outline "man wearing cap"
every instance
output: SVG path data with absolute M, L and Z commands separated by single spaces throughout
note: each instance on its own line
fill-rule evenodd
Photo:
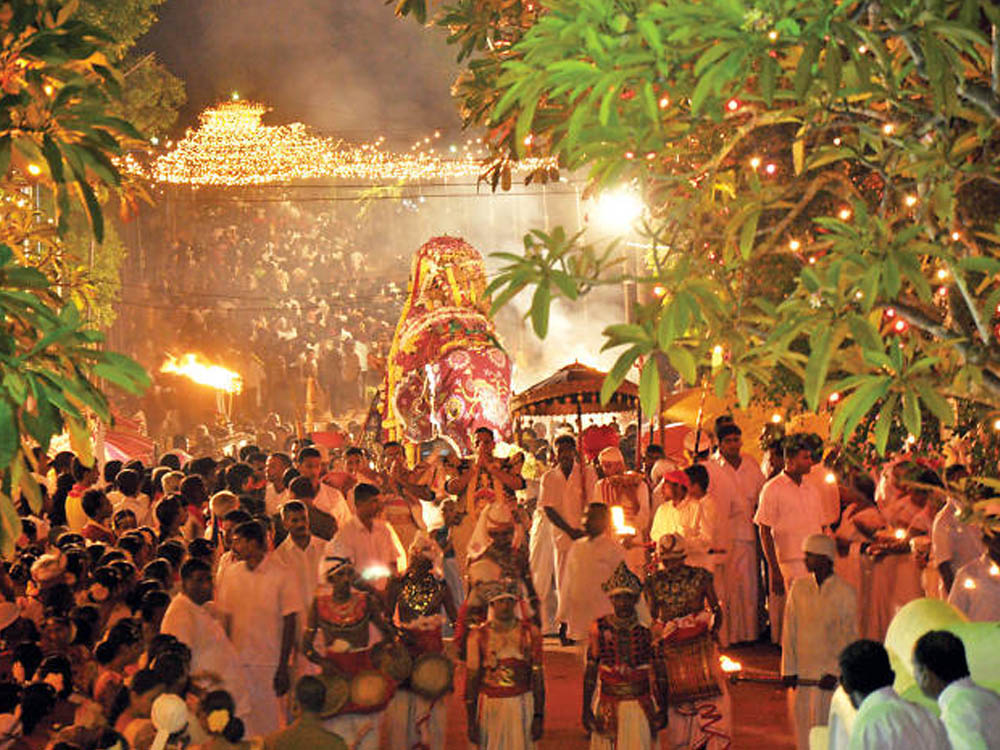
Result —
M 708 470 L 713 497 L 728 498 L 728 517 L 725 521 L 728 532 L 728 551 L 723 570 L 722 593 L 729 643 L 755 641 L 759 634 L 758 614 L 757 609 L 759 573 L 756 533 L 753 520 L 760 492 L 765 480 L 758 463 L 742 453 L 742 432 L 734 422 L 727 421 L 715 424 L 718 449 L 705 464 Z
M 494 582 L 488 591 L 489 615 L 486 623 L 474 630 L 469 639 L 465 698 L 468 738 L 472 744 L 484 749 L 529 750 L 542 735 L 545 706 L 545 691 L 542 661 L 542 639 L 538 627 L 517 619 L 517 582 L 509 580 Z
M 640 623 L 636 608 L 642 592 L 642 584 L 623 561 L 601 587 L 612 601 L 613 613 L 599 618 L 591 625 L 588 642 L 586 668 L 584 678 L 582 721 L 585 731 L 590 733 L 590 750 L 650 750 L 657 732 L 666 724 L 667 680 L 660 661 L 654 664 L 651 630 Z
M 595 501 L 605 503 L 609 508 L 622 507 L 625 525 L 632 528 L 633 533 L 620 536 L 625 547 L 628 564 L 637 575 L 643 575 L 645 566 L 645 556 L 644 543 L 648 538 L 651 519 L 649 490 L 643 474 L 632 471 L 627 471 L 624 456 L 618 447 L 606 447 L 599 453 L 598 460 L 604 476 L 595 484 Z
M 802 544 L 807 536 L 823 532 L 824 515 L 820 497 L 812 484 L 803 480 L 812 467 L 812 452 L 806 434 L 793 434 L 785 438 L 783 447 L 785 462 L 784 470 L 764 485 L 754 521 L 758 525 L 763 552 L 767 561 L 771 589 L 768 603 L 772 640 L 779 642 L 785 593 L 795 579 L 807 575 Z
M 837 688 L 838 657 L 842 650 L 857 638 L 857 598 L 855 590 L 832 571 L 837 552 L 835 539 L 822 534 L 812 534 L 805 539 L 802 546 L 809 575 L 794 580 L 787 598 L 782 635 L 782 657 L 781 670 L 786 686 L 790 687 L 789 704 L 798 750 L 808 750 L 810 727 L 826 724 L 833 691 Z
M 708 564 L 708 551 L 711 542 L 709 524 L 705 508 L 697 494 L 704 495 L 704 490 L 700 487 L 692 494 L 692 479 L 687 470 L 679 470 L 664 473 L 656 491 L 665 495 L 666 501 L 658 507 L 654 518 L 650 535 L 652 542 L 658 542 L 665 535 L 669 534 L 681 536 L 685 539 L 688 559 L 688 563 L 712 570 Z M 704 473 L 704 467 L 700 467 L 700 473 Z
M 656 660 L 665 673 L 669 689 L 668 702 L 667 747 L 673 750 L 725 750 L 731 744 L 731 707 L 728 689 L 718 670 L 717 634 L 722 624 L 722 613 L 710 573 L 704 568 L 686 564 L 686 540 L 678 535 L 666 534 L 658 541 L 657 554 L 659 569 L 647 579 L 646 590 L 653 616 L 653 633 Z

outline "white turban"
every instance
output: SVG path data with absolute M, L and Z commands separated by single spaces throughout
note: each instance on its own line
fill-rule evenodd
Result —
M 152 705 L 151 720 L 157 731 L 155 738 L 149 750 L 163 750 L 171 735 L 181 732 L 188 724 L 188 709 L 183 699 L 176 695 L 165 693 L 156 698 Z
M 613 446 L 609 446 L 601 450 L 598 456 L 598 460 L 601 465 L 616 464 L 624 465 L 625 461 L 624 456 L 619 448 Z
M 804 552 L 824 556 L 828 558 L 832 561 L 836 561 L 837 553 L 836 542 L 832 537 L 822 534 L 813 534 L 805 538 L 802 547 Z

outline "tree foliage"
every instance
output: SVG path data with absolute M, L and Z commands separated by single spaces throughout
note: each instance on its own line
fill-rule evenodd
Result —
M 98 242 L 105 234 L 101 197 L 113 191 L 127 202 L 133 197 L 115 165 L 127 144 L 140 142 L 138 133 L 129 123 L 110 114 L 121 79 L 105 53 L 109 40 L 102 32 L 73 16 L 74 5 L 48 0 L 26 1 L 0 7 L 0 235 L 0 553 L 9 554 L 21 529 L 13 498 L 23 497 L 36 511 L 41 497 L 30 472 L 36 468 L 30 446 L 48 447 L 51 437 L 67 429 L 76 452 L 86 461 L 92 460 L 89 418 L 111 421 L 107 398 L 97 383 L 101 380 L 137 393 L 148 385 L 148 376 L 132 359 L 99 348 L 104 337 L 82 320 L 80 298 L 91 281 L 76 258 L 63 252 L 61 237 L 69 230 L 71 214 L 88 217 L 84 225 Z
M 895 417 L 919 437 L 926 412 L 948 425 L 955 420 L 950 396 L 1000 407 L 1000 229 L 995 225 L 1000 196 L 996 167 L 1000 110 L 1000 12 L 991 2 L 778 0 L 549 0 L 534 2 L 462 0 L 437 10 L 453 41 L 475 39 L 455 91 L 470 122 L 487 125 L 498 164 L 509 155 L 550 153 L 569 169 L 585 170 L 595 193 L 626 184 L 638 192 L 647 208 L 639 230 L 648 241 L 649 268 L 635 277 L 641 286 L 667 290 L 639 307 L 635 323 L 607 328 L 607 346 L 625 349 L 609 376 L 609 393 L 635 363 L 641 363 L 643 401 L 654 406 L 658 379 L 648 372 L 664 356 L 688 383 L 709 382 L 720 395 L 733 391 L 743 404 L 780 369 L 795 373 L 810 409 L 834 404 L 832 433 L 848 438 L 868 414 L 877 414 L 870 431 L 881 451 Z M 537 305 L 620 278 L 623 264 L 587 262 L 595 250 L 568 236 L 554 247 L 534 245 L 507 265 L 492 285 L 500 303 L 521 288 L 546 284 L 529 270 L 563 263 L 570 277 L 534 298 Z M 497 46 L 482 20 L 495 11 L 511 13 L 518 32 Z M 789 286 L 770 288 L 771 268 L 794 269 Z M 420 0 L 396 8 L 413 14 Z

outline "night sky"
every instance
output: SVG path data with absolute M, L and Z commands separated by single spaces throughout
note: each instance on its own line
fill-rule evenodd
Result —
M 321 131 L 359 140 L 384 135 L 396 142 L 408 142 L 437 128 L 455 133 L 461 127 L 448 90 L 457 71 L 454 48 L 446 45 L 444 32 L 424 29 L 410 19 L 399 20 L 381 0 L 169 0 L 160 7 L 160 20 L 140 42 L 141 50 L 156 52 L 160 60 L 187 84 L 188 104 L 181 114 L 180 127 L 194 125 L 198 111 L 233 92 L 273 105 L 270 122 L 301 121 Z

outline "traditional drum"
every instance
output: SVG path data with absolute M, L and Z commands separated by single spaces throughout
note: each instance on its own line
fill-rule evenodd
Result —
M 400 683 L 404 681 L 410 676 L 413 665 L 412 658 L 407 648 L 401 643 L 397 641 L 383 641 L 372 647 L 371 652 L 372 663 L 376 669 L 382 672 L 395 682 Z
M 389 681 L 382 672 L 375 670 L 363 670 L 354 675 L 350 683 L 350 706 L 351 712 L 365 713 L 381 710 L 388 702 L 392 696 L 393 690 Z
M 410 678 L 410 683 L 412 691 L 430 700 L 435 700 L 450 692 L 453 686 L 453 678 L 454 666 L 451 660 L 442 654 L 438 653 L 424 653 L 415 661 Z
M 691 639 L 671 642 L 660 641 L 657 656 L 663 663 L 668 676 L 670 702 L 687 702 L 722 694 L 721 684 L 723 677 L 719 664 L 715 645 L 709 633 Z
M 338 714 L 347 703 L 350 696 L 350 684 L 341 674 L 331 673 L 324 673 L 318 677 L 324 684 L 326 688 L 325 702 L 321 714 L 322 719 L 330 718 Z

